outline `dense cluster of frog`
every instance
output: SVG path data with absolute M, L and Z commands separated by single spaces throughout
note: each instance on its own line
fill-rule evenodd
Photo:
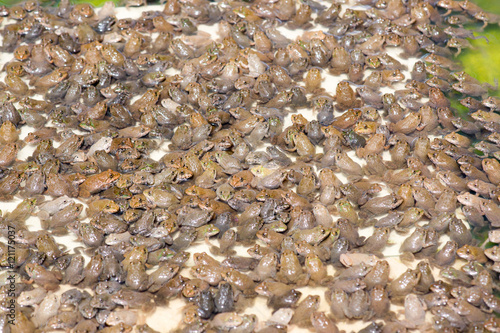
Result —
M 0 224 L 3 237 L 15 230 L 16 307 L 14 325 L 8 323 L 8 285 L 3 286 L 0 332 L 28 332 L 58 330 L 78 332 L 155 332 L 144 322 L 144 315 L 178 297 L 186 301 L 178 332 L 284 332 L 295 326 L 322 332 L 339 332 L 337 325 L 346 321 L 371 321 L 361 332 L 500 332 L 500 299 L 495 295 L 500 269 L 500 223 L 500 115 L 500 99 L 488 96 L 490 88 L 461 71 L 451 52 L 468 46 L 474 34 L 462 25 L 473 22 L 498 23 L 500 19 L 466 0 L 357 0 L 356 10 L 335 1 L 327 6 L 311 0 L 209 2 L 205 0 L 168 0 L 160 11 L 145 11 L 139 19 L 116 19 L 112 2 L 98 10 L 87 4 L 72 5 L 65 0 L 57 7 L 43 7 L 31 0 L 19 6 L 0 7 L 3 23 L 1 50 L 9 54 L 0 96 L 0 195 L 3 200 L 24 199 L 13 211 L 3 213 Z M 398 277 L 390 278 L 391 267 L 382 253 L 395 233 L 405 236 L 398 252 L 410 268 Z M 266 298 L 274 314 L 266 321 L 242 312 L 258 297 Z M 56 239 L 69 233 L 77 235 L 89 259 L 76 249 L 66 250 Z M 471 111 L 467 117 L 457 117 L 447 96 L 462 94 L 461 103 Z M 417 59 L 411 71 L 386 51 L 402 49 L 402 56 Z M 347 78 L 334 87 L 321 87 L 326 73 Z M 294 42 L 285 36 L 278 27 L 305 30 Z M 303 286 L 327 288 L 324 295 L 301 295 Z M 0 245 L 2 267 L 10 267 L 7 242 Z M 211 253 L 190 253 L 190 246 L 205 241 Z M 42 230 L 31 230 L 25 221 L 34 215 L 40 219 Z M 218 25 L 219 37 L 203 33 L 203 25 Z M 35 148 L 28 158 L 18 161 L 18 153 L 28 145 Z M 151 152 L 169 144 L 159 161 L 150 157 Z M 381 93 L 381 86 L 406 85 L 392 93 Z M 473 235 L 488 233 L 489 243 L 479 243 Z M 361 237 L 358 229 L 374 227 L 370 237 Z M 322 296 L 330 306 L 330 311 L 318 311 Z M 21 138 L 22 127 L 31 126 L 35 130 Z M 301 113 L 311 109 L 316 119 L 308 120 Z M 404 305 L 403 313 L 392 312 L 391 305 Z M 235 255 L 242 246 L 248 255 Z

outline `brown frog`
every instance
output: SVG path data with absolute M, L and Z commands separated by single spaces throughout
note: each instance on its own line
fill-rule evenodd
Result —
M 280 259 L 281 265 L 280 270 L 277 274 L 277 278 L 284 283 L 288 283 L 301 285 L 305 285 L 308 280 L 307 274 L 303 273 L 302 267 L 297 257 L 293 251 L 289 250 L 285 250 L 282 254 Z
M 418 284 L 421 274 L 419 271 L 416 271 L 409 269 L 407 271 L 391 282 L 388 286 L 388 291 L 391 297 L 395 298 L 405 296 L 412 291 L 414 287 Z
M 88 197 L 92 194 L 96 193 L 109 187 L 120 177 L 120 173 L 114 171 L 110 169 L 109 170 L 102 172 L 98 174 L 87 177 L 85 181 L 79 186 L 80 193 L 78 194 L 82 197 Z
M 42 266 L 36 263 L 28 263 L 25 268 L 25 270 L 29 277 L 31 281 L 36 283 L 40 285 L 44 288 L 48 290 L 55 290 L 59 289 L 59 285 L 62 278 L 62 274 L 58 271 L 49 271 Z

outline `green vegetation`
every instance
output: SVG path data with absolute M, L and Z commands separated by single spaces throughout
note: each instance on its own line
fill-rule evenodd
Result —
M 447 96 L 449 99 L 451 103 L 451 108 L 455 110 L 456 110 L 456 112 L 460 117 L 464 117 L 468 114 L 469 110 L 469 109 L 464 106 L 458 101 L 463 98 L 461 94 L 452 92 L 450 92 Z
M 125 2 L 122 0 L 74 0 L 71 2 L 76 3 L 90 3 L 95 6 L 98 7 L 99 7 L 103 6 L 105 2 L 109 1 L 113 1 L 116 5 L 119 5 Z
M 496 1 L 488 0 L 474 0 L 474 2 L 486 10 L 493 13 L 500 14 L 500 2 Z
M 481 81 L 495 84 L 495 79 L 499 79 L 500 75 L 500 27 L 496 24 L 490 24 L 484 31 L 475 33 L 476 36 L 484 35 L 489 39 L 489 44 L 483 39 L 472 40 L 471 43 L 474 47 L 473 49 L 464 50 L 458 58 L 462 63 L 465 71 L 474 76 Z M 475 0 L 475 2 L 487 11 L 493 13 L 500 15 L 500 1 L 482 0 Z M 479 27 L 482 25 L 480 24 L 474 27 Z M 494 94 L 499 95 L 498 91 Z

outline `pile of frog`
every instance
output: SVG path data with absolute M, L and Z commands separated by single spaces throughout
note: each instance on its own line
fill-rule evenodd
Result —
M 246 1 L 168 0 L 159 10 L 143 12 L 139 19 L 117 19 L 112 2 L 99 9 L 62 0 L 58 7 L 42 7 L 32 0 L 18 6 L 0 8 L 3 24 L 1 49 L 7 57 L 0 96 L 0 194 L 3 201 L 22 199 L 18 206 L 1 217 L 1 266 L 18 278 L 1 286 L 0 332 L 27 332 L 61 330 L 80 332 L 156 332 L 146 324 L 147 316 L 178 298 L 186 301 L 176 329 L 180 332 L 283 332 L 296 327 L 331 333 L 346 323 L 361 322 L 362 332 L 500 332 L 500 299 L 495 295 L 499 282 L 500 197 L 500 99 L 487 95 L 495 88 L 482 83 L 461 70 L 452 53 L 470 45 L 473 32 L 463 26 L 477 22 L 496 23 L 500 20 L 467 0 L 357 0 L 356 7 L 334 2 L 327 5 L 310 0 Z M 398 256 L 410 268 L 392 277 L 390 259 L 383 256 L 391 237 L 403 237 Z M 261 298 L 274 313 L 266 320 L 244 312 Z M 65 249 L 59 237 L 77 235 L 80 248 Z M 450 101 L 457 96 L 470 113 L 460 118 Z M 411 69 L 389 54 L 397 51 L 412 61 Z M 336 86 L 321 87 L 327 74 L 341 79 Z M 303 31 L 294 42 L 283 33 L 283 28 Z M 205 26 L 217 26 L 218 37 L 202 31 Z M 207 252 L 193 252 L 193 247 L 206 242 Z M 27 221 L 35 217 L 41 222 L 38 231 Z M 319 311 L 322 299 L 330 305 L 328 311 Z M 305 296 L 306 285 L 320 291 Z M 397 88 L 391 93 L 384 93 L 386 86 Z M 159 159 L 151 153 L 164 149 Z

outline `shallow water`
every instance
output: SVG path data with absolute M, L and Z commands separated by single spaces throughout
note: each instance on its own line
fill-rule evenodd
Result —
M 500 30 L 498 26 L 494 26 L 487 29 L 485 33 L 491 33 L 495 35 L 490 37 L 490 45 L 481 40 L 476 41 L 478 49 L 466 52 L 459 58 L 463 63 L 466 71 L 474 75 L 479 79 L 493 83 L 493 78 L 497 77 L 500 72 L 494 65 L 500 67 L 500 60 L 498 55 L 495 62 L 495 55 L 496 49 L 500 43 Z M 165 331 L 167 330 L 165 319 L 167 317 L 181 316 L 181 308 L 186 304 L 181 300 L 177 299 L 166 307 L 159 308 L 151 317 L 147 318 L 147 322 L 153 327 Z M 254 307 L 247 309 L 245 313 L 253 313 L 257 314 L 262 322 L 269 318 L 270 312 L 261 297 Z M 391 277 L 393 278 L 403 273 L 393 268 L 398 267 L 407 268 L 399 263 L 397 258 L 390 258 L 391 266 Z M 392 252 L 397 251 L 396 245 L 400 239 L 391 236 L 391 240 L 396 243 L 389 247 L 388 252 Z M 359 329 L 359 326 L 355 327 L 346 324 L 342 329 Z M 96 5 L 103 4 L 103 0 L 97 1 L 87 1 Z M 201 248 L 191 248 L 190 251 L 194 253 L 201 250 Z M 321 310 L 328 309 L 323 299 Z M 492 5 L 500 12 L 500 3 Z M 462 98 L 461 94 L 456 94 L 456 99 Z M 312 290 L 301 290 L 308 293 L 313 292 Z M 492 0 L 483 1 L 491 4 Z M 177 325 L 176 321 L 168 324 Z M 491 76 L 491 80 L 486 77 L 487 75 Z M 334 84 L 328 84 L 328 86 L 334 86 Z M 369 235 L 368 230 L 365 235 Z M 316 290 L 315 293 L 320 292 Z M 239 250 L 245 250 L 240 248 Z

